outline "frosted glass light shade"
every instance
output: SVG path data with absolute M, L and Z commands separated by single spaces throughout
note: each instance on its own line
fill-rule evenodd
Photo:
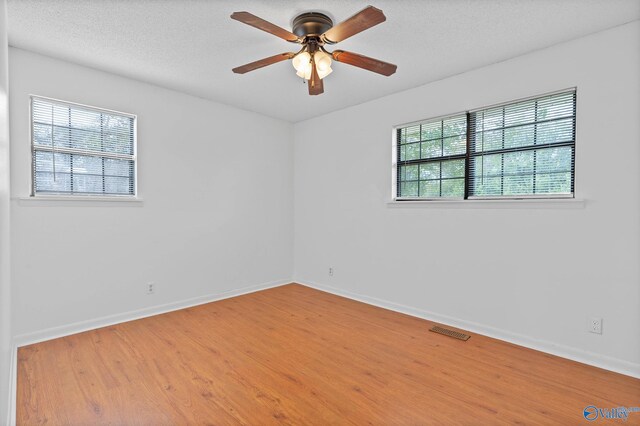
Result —
M 310 79 L 311 71 L 312 68 L 311 63 L 311 55 L 305 51 L 295 56 L 292 61 L 292 65 L 296 70 L 298 76 L 307 80 Z
M 323 51 L 317 51 L 314 55 L 314 59 L 319 78 L 322 79 L 331 73 L 332 71 L 331 67 L 332 61 L 331 57 Z
M 305 51 L 295 56 L 292 61 L 292 65 L 296 70 L 298 76 L 308 81 L 311 77 L 312 68 L 311 61 L 311 55 Z M 319 78 L 322 79 L 332 72 L 331 66 L 332 60 L 329 55 L 321 51 L 316 51 L 314 54 L 314 59 Z

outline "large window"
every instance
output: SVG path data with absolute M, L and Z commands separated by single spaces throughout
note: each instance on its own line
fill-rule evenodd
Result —
M 475 198 L 572 197 L 574 193 L 575 147 L 575 90 L 535 98 L 473 111 L 445 118 L 397 128 L 396 133 L 396 196 L 397 200 L 450 198 L 471 199 Z
M 135 116 L 126 114 L 33 96 L 31 100 L 32 148 L 32 195 L 50 194 L 67 195 L 121 196 L 136 196 L 136 175 Z

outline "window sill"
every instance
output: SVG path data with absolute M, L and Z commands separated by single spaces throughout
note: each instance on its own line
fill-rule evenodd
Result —
M 471 208 L 494 209 L 583 209 L 586 204 L 586 199 L 566 198 L 558 198 L 534 199 L 530 198 L 528 199 L 474 199 L 464 200 L 460 199 L 440 200 L 392 200 L 387 202 L 387 207 L 394 208 L 429 208 L 462 209 Z
M 142 206 L 143 202 L 143 198 L 137 197 L 100 196 L 88 196 L 78 195 L 74 196 L 52 195 L 39 195 L 37 196 L 17 197 L 16 199 L 20 205 L 28 205 L 67 206 L 71 205 L 102 206 L 110 204 L 122 206 L 125 205 L 138 206 Z

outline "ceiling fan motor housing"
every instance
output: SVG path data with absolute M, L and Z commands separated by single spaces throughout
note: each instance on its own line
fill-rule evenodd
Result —
M 333 21 L 328 16 L 318 12 L 307 12 L 309 13 L 304 13 L 294 18 L 292 28 L 294 34 L 300 37 L 319 36 L 328 30 L 333 27 Z

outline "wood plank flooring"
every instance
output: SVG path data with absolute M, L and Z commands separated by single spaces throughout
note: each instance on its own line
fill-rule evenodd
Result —
M 293 284 L 23 347 L 18 352 L 17 424 L 79 425 L 284 424 L 406 425 L 451 424 L 586 424 L 582 410 L 589 405 L 605 408 L 640 406 L 640 380 L 563 359 L 472 333 L 471 339 L 465 342 L 427 331 L 433 323 Z M 626 424 L 640 424 L 640 413 L 631 413 Z M 600 418 L 594 424 L 608 423 Z

